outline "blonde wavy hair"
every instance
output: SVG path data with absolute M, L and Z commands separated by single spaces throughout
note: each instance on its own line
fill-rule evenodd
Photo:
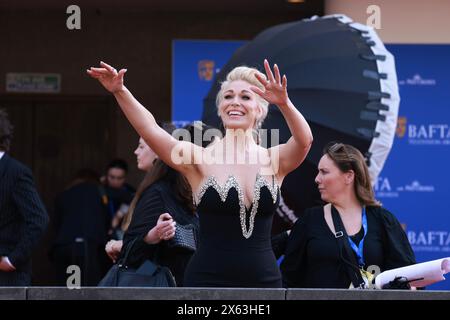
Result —
M 240 80 L 245 81 L 250 84 L 259 88 L 264 91 L 264 87 L 258 80 L 255 76 L 256 73 L 266 80 L 266 76 L 257 69 L 244 66 L 240 66 L 235 68 L 228 73 L 225 81 L 221 83 L 221 88 L 216 97 L 216 105 L 219 117 L 219 106 L 223 99 L 223 92 L 225 87 L 231 82 Z M 262 114 L 260 118 L 256 122 L 256 129 L 261 127 L 262 124 L 267 115 L 269 103 L 258 95 L 256 95 L 260 106 L 262 110 Z

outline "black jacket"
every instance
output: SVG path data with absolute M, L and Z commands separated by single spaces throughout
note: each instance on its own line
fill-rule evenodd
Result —
M 168 179 L 163 179 L 154 183 L 144 190 L 139 199 L 136 205 L 131 222 L 128 229 L 124 234 L 123 245 L 121 253 L 122 259 L 126 250 L 130 249 L 127 265 L 137 267 L 147 259 L 167 267 L 171 270 L 176 280 L 178 286 L 182 286 L 185 268 L 190 259 L 192 253 L 181 249 L 168 247 L 167 241 L 162 241 L 158 244 L 154 245 L 147 244 L 144 239 L 149 230 L 156 226 L 159 216 L 163 213 L 168 212 L 178 224 L 184 225 L 193 224 L 198 231 L 198 217 L 192 213 L 181 203 L 174 196 L 173 186 Z M 137 239 L 132 248 L 127 248 Z
M 102 196 L 104 193 L 103 187 L 98 184 L 87 182 L 83 182 L 69 188 L 58 195 L 55 202 L 55 207 L 54 224 L 56 231 L 56 237 L 54 245 L 69 245 L 74 243 L 77 238 L 82 238 L 92 244 L 99 244 L 103 246 L 107 240 L 107 234 L 110 219 L 108 215 L 107 208 L 102 201 Z
M 284 241 L 278 237 L 277 241 L 273 241 L 273 247 L 276 255 L 285 254 L 281 267 L 283 278 L 284 286 L 289 287 L 324 288 L 348 288 L 350 281 L 347 276 L 345 264 L 341 260 L 336 240 L 325 221 L 323 207 L 317 207 L 306 210 L 294 226 L 288 238 L 284 236 Z M 364 253 L 366 268 L 371 265 L 377 265 L 382 272 L 391 269 L 402 267 L 416 263 L 414 254 L 407 237 L 399 222 L 392 213 L 381 207 L 374 207 L 368 206 L 366 210 L 368 222 L 368 230 L 366 240 L 364 244 Z
M 5 154 L 0 160 L 0 255 L 7 256 L 12 264 L 16 267 L 17 271 L 22 271 L 27 273 L 31 273 L 31 258 L 32 250 L 43 234 L 48 224 L 48 216 L 45 208 L 35 188 L 31 171 L 25 166 L 16 160 Z

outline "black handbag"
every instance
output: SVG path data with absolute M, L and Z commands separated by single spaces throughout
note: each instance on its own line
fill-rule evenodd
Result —
M 191 224 L 183 225 L 177 224 L 174 237 L 168 241 L 168 247 L 173 248 L 179 248 L 193 252 L 196 251 L 197 246 L 196 243 L 196 237 L 195 226 Z
M 422 280 L 425 278 L 421 278 L 413 279 L 409 280 L 408 278 L 401 276 L 399 276 L 394 278 L 395 279 L 391 281 L 382 286 L 382 289 L 401 290 L 411 290 L 411 286 L 410 283 L 416 281 Z M 422 290 L 426 287 L 420 287 L 419 290 Z
M 98 284 L 99 287 L 176 287 L 176 282 L 171 272 L 167 267 L 161 266 L 147 259 L 137 268 L 132 268 L 127 266 L 127 259 L 130 251 L 138 238 L 135 238 L 128 247 L 123 259 L 111 267 L 111 268 L 104 277 Z M 158 256 L 156 252 L 155 257 Z
M 415 281 L 413 280 L 408 280 L 407 278 L 403 277 L 396 277 L 395 279 L 382 286 L 382 289 L 386 289 L 405 290 L 410 290 L 411 288 L 410 282 Z

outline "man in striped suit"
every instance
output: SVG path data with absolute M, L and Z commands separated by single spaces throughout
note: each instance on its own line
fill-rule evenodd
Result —
M 12 136 L 12 128 L 6 112 L 0 108 L 0 286 L 31 286 L 31 254 L 33 249 L 46 229 L 48 222 L 48 215 L 35 187 L 31 171 L 25 166 L 7 154 Z

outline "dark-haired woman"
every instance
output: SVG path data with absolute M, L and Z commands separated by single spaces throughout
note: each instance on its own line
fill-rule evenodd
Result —
M 113 240 L 107 243 L 105 250 L 114 261 L 122 259 L 128 247 L 132 245 L 127 260 L 127 266 L 137 268 L 147 259 L 151 260 L 169 268 L 173 275 L 178 286 L 182 286 L 185 268 L 193 252 L 183 249 L 171 247 L 167 244 L 175 235 L 177 224 L 186 225 L 190 224 L 195 227 L 194 232 L 198 229 L 198 218 L 194 210 L 191 189 L 184 177 L 161 161 L 141 137 L 136 153 L 139 169 L 148 172 L 141 183 L 130 206 L 129 212 L 125 218 L 123 229 L 126 230 L 123 241 L 117 241 Z

